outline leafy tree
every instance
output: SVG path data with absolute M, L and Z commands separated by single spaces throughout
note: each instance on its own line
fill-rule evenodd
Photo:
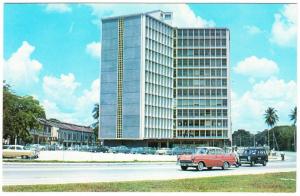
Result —
M 94 107 L 92 112 L 93 118 L 97 121 L 92 124 L 92 125 L 94 132 L 95 137 L 96 141 L 98 137 L 99 125 L 99 104 L 97 103 L 98 104 L 94 104 Z
M 24 142 L 30 141 L 30 137 L 29 130 L 37 129 L 41 126 L 37 119 L 46 117 L 44 109 L 40 105 L 38 101 L 31 96 L 19 96 L 14 93 L 9 85 L 4 82 L 3 91 L 3 136 L 6 140 L 6 138 L 14 139 L 17 137 L 20 141 L 20 139 Z
M 292 108 L 291 114 L 288 116 L 290 116 L 290 120 L 293 121 L 293 125 L 296 125 L 297 119 L 297 105 L 296 108 L 295 106 L 293 110 Z
M 232 134 L 232 142 L 234 146 L 252 146 L 254 145 L 253 141 L 254 135 L 250 133 L 250 132 L 243 129 L 240 129 L 236 131 Z

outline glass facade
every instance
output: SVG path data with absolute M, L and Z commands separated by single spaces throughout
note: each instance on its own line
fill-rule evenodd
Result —
M 193 139 L 227 139 L 231 137 L 230 108 L 229 61 L 229 30 L 225 28 L 175 28 L 165 21 L 170 16 L 156 13 L 150 14 L 149 13 L 110 18 L 102 20 L 102 48 L 101 71 L 100 106 L 100 139 Z
M 173 108 L 172 104 L 173 96 L 173 50 L 172 43 L 173 45 L 172 27 L 171 27 L 160 21 L 149 16 L 147 16 L 145 22 L 146 29 L 145 36 L 146 41 L 145 44 L 145 135 L 144 133 L 145 138 L 171 138 L 173 129 Z
M 176 75 L 176 81 L 174 85 L 174 97 L 176 97 L 176 111 L 174 112 L 175 122 L 174 120 L 175 129 L 173 134 L 174 138 L 228 138 L 229 111 L 228 94 L 229 94 L 228 79 L 229 77 L 228 72 L 229 68 L 228 64 L 229 31 L 225 29 L 212 28 L 208 29 L 200 28 L 202 29 L 176 29 L 174 35 L 176 38 L 175 47 L 176 59 L 174 63 L 176 67 L 174 74 Z

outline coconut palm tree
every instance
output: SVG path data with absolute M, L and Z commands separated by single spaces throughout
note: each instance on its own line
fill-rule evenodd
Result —
M 270 128 L 268 131 L 268 144 L 270 148 L 270 140 L 269 135 L 269 130 L 272 129 L 275 125 L 279 119 L 278 115 L 277 114 L 277 110 L 276 110 L 273 108 L 269 107 L 265 112 L 264 116 L 265 118 L 265 122 Z M 274 137 L 274 133 L 273 131 L 273 135 Z
M 289 116 L 291 121 L 293 121 L 293 125 L 296 125 L 297 119 L 297 106 L 295 106 L 294 109 L 291 110 L 291 114 Z
M 96 139 L 96 141 L 98 137 L 99 123 L 99 104 L 97 103 L 98 104 L 94 104 L 94 107 L 92 112 L 93 118 L 97 121 L 92 124 L 92 125 Z
M 291 110 L 291 114 L 288 116 L 290 116 L 290 120 L 293 121 L 293 126 L 296 126 L 297 118 L 297 106 L 295 106 L 294 109 Z M 294 151 L 296 151 L 296 127 L 294 127 Z

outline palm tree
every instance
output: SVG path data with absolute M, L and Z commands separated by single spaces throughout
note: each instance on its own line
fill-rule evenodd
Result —
M 279 118 L 277 114 L 277 110 L 276 110 L 273 108 L 269 107 L 265 112 L 264 117 L 265 115 L 265 122 L 270 128 L 271 129 L 272 129 L 279 119 Z M 269 129 L 268 132 L 268 144 L 270 148 L 270 142 L 269 133 Z M 273 131 L 273 135 L 274 137 L 274 133 Z
M 94 104 L 94 107 L 92 112 L 93 118 L 97 121 L 93 123 L 92 126 L 94 131 L 94 135 L 95 135 L 97 141 L 98 136 L 99 124 L 99 104 L 97 103 L 98 104 Z
M 290 120 L 293 121 L 293 125 L 296 125 L 297 119 L 297 106 L 295 106 L 294 109 L 291 110 L 291 114 L 288 116 L 290 116 Z
M 295 106 L 294 109 L 291 110 L 291 114 L 288 116 L 290 116 L 290 120 L 293 121 L 294 131 L 294 151 L 296 151 L 296 129 L 295 125 L 296 127 L 297 117 L 297 106 Z

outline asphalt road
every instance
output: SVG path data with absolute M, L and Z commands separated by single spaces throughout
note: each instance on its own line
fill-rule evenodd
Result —
M 176 163 L 3 163 L 3 176 L 2 181 L 3 185 L 47 184 L 75 183 L 102 182 L 130 181 L 141 180 L 154 180 L 171 179 L 192 178 L 214 176 L 253 174 L 276 172 L 296 171 L 296 153 L 288 153 L 285 161 L 270 161 L 265 168 L 259 164 L 253 167 L 247 166 L 246 165 L 238 168 L 232 167 L 227 170 L 222 170 L 219 168 L 213 168 L 213 170 L 196 171 L 192 168 L 187 171 L 182 171 Z

